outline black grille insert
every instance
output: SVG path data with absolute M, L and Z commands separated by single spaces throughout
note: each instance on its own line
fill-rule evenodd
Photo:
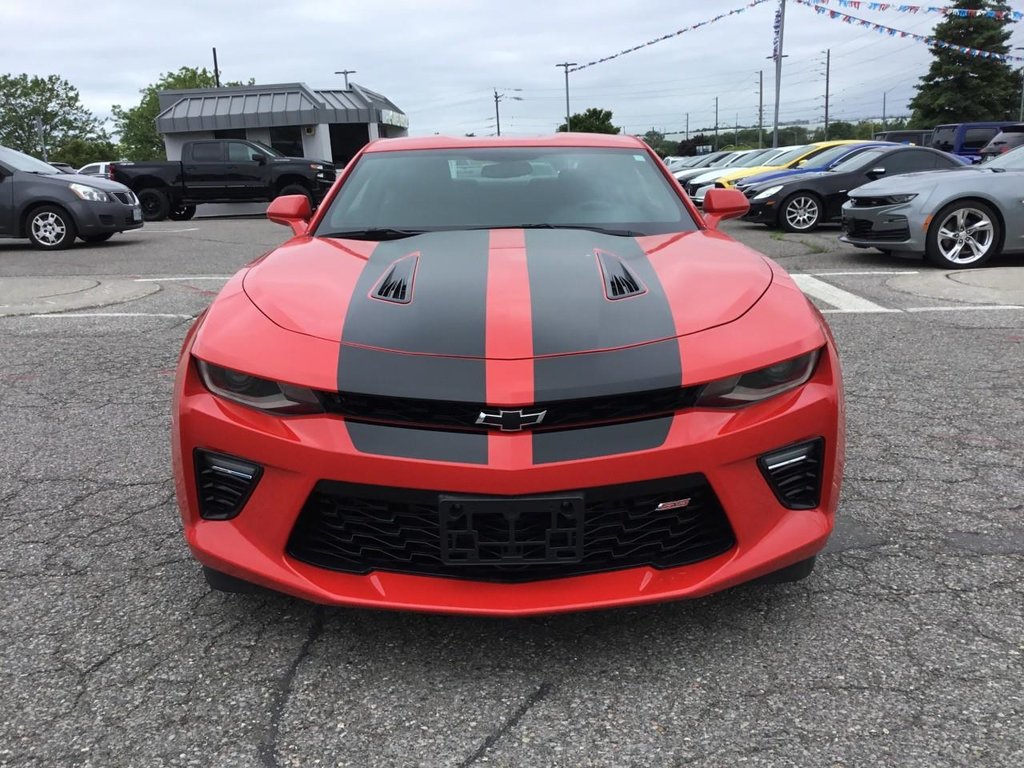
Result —
M 702 475 L 693 475 L 568 492 L 561 501 L 581 498 L 582 520 L 575 517 L 577 507 L 567 509 L 562 517 L 553 514 L 549 525 L 542 522 L 546 515 L 524 515 L 523 530 L 501 531 L 510 547 L 507 558 L 498 556 L 493 546 L 480 557 L 480 549 L 461 553 L 461 562 L 452 562 L 450 547 L 442 543 L 441 494 L 436 492 L 320 481 L 306 502 L 289 539 L 286 552 L 297 560 L 327 569 L 364 575 L 375 570 L 496 582 L 526 582 L 643 566 L 669 568 L 697 562 L 719 555 L 735 545 L 735 537 L 715 493 Z M 473 535 L 453 541 L 481 540 L 493 542 L 500 537 L 493 529 L 496 516 L 483 514 L 479 523 L 463 522 L 461 532 Z M 486 500 L 530 505 L 530 497 L 464 497 L 445 495 L 446 506 L 463 497 L 479 511 Z M 546 544 L 529 549 L 541 540 Z
M 814 440 L 788 447 L 760 457 L 758 463 L 762 472 L 779 501 L 788 509 L 811 509 L 819 505 L 822 476 L 822 465 L 824 450 L 824 440 L 819 438 Z
M 454 431 L 482 432 L 500 429 L 500 424 L 477 424 L 481 411 L 496 408 L 487 404 L 391 397 L 345 392 L 320 392 L 320 396 L 326 411 L 344 416 L 353 421 Z M 552 401 L 511 407 L 546 412 L 543 422 L 537 427 L 531 427 L 531 431 L 558 430 L 580 427 L 634 421 L 668 415 L 693 406 L 702 386 L 682 387 L 575 400 Z
M 261 466 L 237 458 L 196 449 L 194 453 L 194 459 L 200 514 L 202 518 L 212 520 L 228 520 L 238 515 L 256 486 L 262 474 Z
M 905 217 L 892 217 L 896 219 L 887 228 L 876 229 L 873 221 L 850 217 L 843 220 L 843 227 L 850 236 L 856 238 L 865 238 L 875 241 L 891 241 L 895 242 L 907 240 L 910 236 L 909 226 Z

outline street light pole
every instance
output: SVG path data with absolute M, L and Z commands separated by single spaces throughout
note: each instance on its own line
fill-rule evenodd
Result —
M 778 49 L 775 53 L 775 96 L 773 130 L 773 147 L 779 147 L 779 119 L 781 88 L 783 49 L 785 18 L 786 0 L 780 0 L 780 4 L 778 14 L 779 23 L 778 32 Z
M 571 131 L 571 121 L 569 95 L 569 80 L 568 76 L 569 72 L 569 68 L 577 65 L 577 62 L 563 62 L 554 66 L 564 68 L 565 82 L 566 119 L 566 132 Z
M 1021 79 L 1021 96 L 1019 112 L 1019 122 L 1024 122 L 1024 63 L 1022 63 L 1020 71 Z M 1014 50 L 1024 50 L 1024 47 L 1017 46 Z
M 762 148 L 763 142 L 763 102 L 764 86 L 763 69 L 759 71 L 759 98 L 758 121 L 758 149 Z
M 345 69 L 347 70 L 335 71 L 335 74 L 340 74 L 344 76 L 344 87 L 346 91 L 349 90 L 349 84 L 348 75 L 356 73 L 356 70 L 349 70 Z

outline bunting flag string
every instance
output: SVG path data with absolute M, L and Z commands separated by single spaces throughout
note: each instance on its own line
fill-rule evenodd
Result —
M 820 15 L 827 15 L 830 19 L 839 20 L 845 23 L 871 29 L 885 35 L 913 40 L 931 46 L 955 51 L 962 54 L 976 57 L 987 58 L 1005 62 L 1024 62 L 1024 57 L 981 50 L 957 45 L 943 41 L 933 37 L 920 35 L 896 29 L 831 9 L 818 4 L 815 0 L 795 0 L 796 3 L 812 8 Z M 845 0 L 849 3 L 859 2 L 862 6 L 875 5 L 883 6 L 891 4 L 881 3 L 869 3 L 864 0 Z M 829 0 L 817 0 L 827 2 Z
M 877 2 L 869 0 L 819 0 L 823 5 L 835 1 L 840 7 L 858 10 L 883 11 L 894 11 L 900 13 L 938 13 L 949 16 L 962 17 L 986 17 L 1000 20 L 1009 19 L 1016 21 L 1024 20 L 1024 13 L 1012 10 L 1006 11 L 975 9 L 962 9 L 944 6 L 910 5 L 895 3 Z
M 683 34 L 717 22 L 723 19 L 737 15 L 757 6 L 773 0 L 752 0 L 743 6 L 718 15 L 713 18 L 691 25 L 646 42 L 623 50 L 617 53 L 579 65 L 568 70 L 570 72 L 575 72 L 603 63 L 656 44 L 679 36 Z

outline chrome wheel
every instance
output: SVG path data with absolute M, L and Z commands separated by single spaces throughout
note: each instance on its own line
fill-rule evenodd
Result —
M 817 226 L 820 216 L 820 203 L 816 198 L 808 195 L 796 195 L 785 203 L 784 215 L 786 227 L 792 231 L 807 231 Z
M 55 247 L 61 244 L 67 236 L 67 226 L 63 218 L 53 211 L 44 211 L 33 216 L 30 223 L 31 230 L 34 240 L 44 247 Z
M 991 217 L 987 212 L 973 207 L 964 207 L 953 211 L 941 221 L 937 231 L 936 246 L 942 258 L 950 264 L 963 265 L 972 264 L 985 258 L 993 246 L 995 239 L 995 227 Z

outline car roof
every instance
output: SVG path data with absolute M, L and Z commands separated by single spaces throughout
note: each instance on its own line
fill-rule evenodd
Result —
M 446 136 L 408 137 L 376 140 L 367 145 L 365 149 L 366 153 L 410 150 L 483 148 L 498 147 L 570 147 L 646 149 L 646 145 L 638 138 L 626 135 L 583 133 L 564 133 L 538 137 L 450 137 Z

